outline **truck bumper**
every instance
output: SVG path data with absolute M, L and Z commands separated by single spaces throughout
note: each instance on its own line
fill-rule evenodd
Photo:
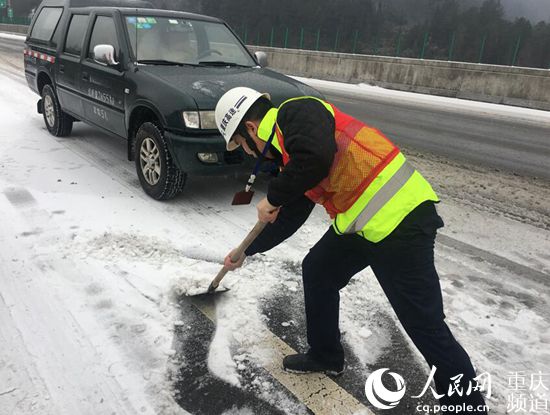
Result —
M 224 175 L 247 172 L 253 168 L 254 163 L 254 159 L 248 156 L 240 149 L 230 152 L 226 151 L 225 143 L 221 136 L 217 135 L 191 136 L 186 136 L 174 133 L 175 132 L 165 131 L 165 136 L 176 165 L 181 171 L 194 175 Z

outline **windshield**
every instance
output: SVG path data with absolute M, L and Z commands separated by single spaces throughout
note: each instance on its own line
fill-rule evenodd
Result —
M 132 48 L 138 62 L 153 64 L 182 64 L 219 66 L 225 63 L 238 66 L 253 66 L 257 65 L 230 30 L 222 23 L 176 18 L 153 16 L 126 16 L 126 24 Z

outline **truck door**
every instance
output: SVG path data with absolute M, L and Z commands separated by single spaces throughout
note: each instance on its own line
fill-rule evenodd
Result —
M 63 109 L 68 111 L 76 116 L 83 117 L 84 113 L 82 101 L 80 94 L 80 68 L 85 35 L 88 28 L 89 15 L 85 14 L 73 14 L 70 18 L 68 28 L 61 51 L 58 57 L 58 61 L 56 78 L 57 82 L 57 94 Z
M 126 137 L 125 115 L 124 110 L 125 90 L 125 78 L 121 56 L 122 32 L 117 30 L 112 14 L 97 14 L 91 18 L 93 22 L 91 31 L 86 42 L 85 55 L 82 61 L 80 77 L 80 87 L 86 120 L 110 131 L 122 137 Z M 101 44 L 113 45 L 115 52 L 115 60 L 120 61 L 118 66 L 109 66 L 95 61 L 93 53 L 94 47 Z

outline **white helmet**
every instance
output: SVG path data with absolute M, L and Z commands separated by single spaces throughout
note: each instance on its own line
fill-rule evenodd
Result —
M 253 89 L 245 87 L 236 87 L 226 92 L 219 100 L 216 106 L 215 113 L 215 121 L 220 132 L 227 144 L 226 148 L 229 152 L 236 149 L 240 146 L 232 140 L 234 134 L 246 113 L 255 102 L 262 97 L 270 98 L 269 94 L 265 93 L 260 93 Z

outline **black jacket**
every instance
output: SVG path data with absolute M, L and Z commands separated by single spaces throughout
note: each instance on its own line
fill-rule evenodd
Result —
M 268 224 L 264 230 L 245 252 L 248 256 L 271 249 L 295 233 L 309 217 L 315 204 L 303 194 L 308 190 L 314 187 L 328 175 L 336 150 L 334 117 L 317 100 L 305 99 L 290 102 L 280 109 L 277 120 L 284 137 L 284 144 L 290 159 L 280 175 L 269 183 L 267 197 L 271 204 L 282 207 L 274 224 Z M 410 238 L 417 232 L 432 233 L 444 225 L 435 208 L 434 202 L 426 201 L 415 208 L 387 238 Z
M 327 177 L 337 149 L 335 138 L 335 124 L 334 117 L 319 101 L 312 99 L 301 99 L 284 104 L 278 112 L 277 121 L 284 138 L 284 145 L 290 159 L 279 176 L 269 183 L 267 198 L 273 206 L 284 206 L 301 197 L 307 191 L 313 188 Z
M 271 249 L 292 235 L 306 221 L 315 204 L 303 194 L 314 187 L 327 177 L 337 149 L 335 138 L 335 124 L 334 117 L 319 101 L 312 99 L 301 99 L 284 104 L 279 110 L 277 118 L 277 123 L 280 128 L 284 138 L 284 146 L 289 156 L 289 161 L 278 176 L 270 181 L 268 188 L 267 199 L 273 206 L 282 206 L 277 219 L 273 224 L 269 224 L 253 243 L 245 252 L 248 256 Z

